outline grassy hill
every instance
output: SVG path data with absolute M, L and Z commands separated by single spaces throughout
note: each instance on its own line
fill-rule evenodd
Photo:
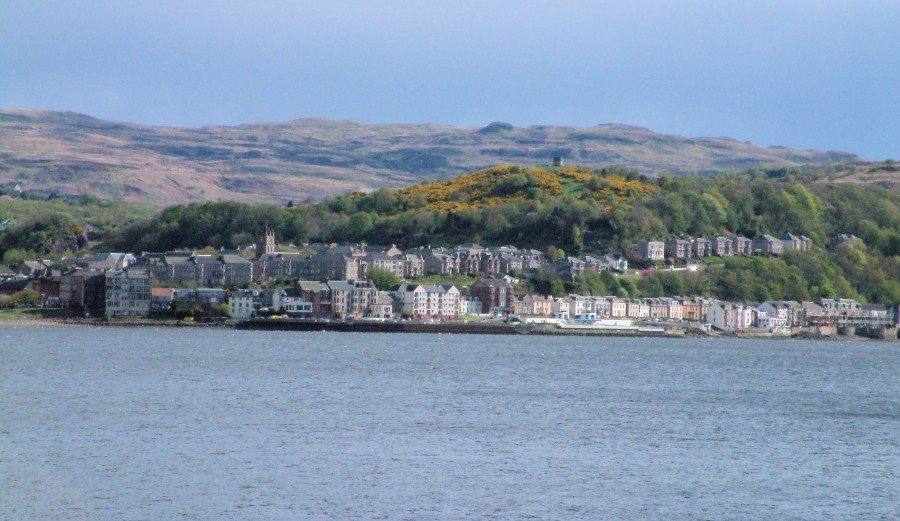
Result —
M 515 127 L 497 122 L 482 128 L 464 128 L 445 125 L 411 124 L 366 125 L 355 122 L 303 119 L 288 122 L 190 128 L 149 126 L 106 121 L 79 114 L 33 110 L 0 110 L 0 189 L 75 195 L 89 193 L 98 197 L 160 205 L 209 200 L 280 203 L 323 199 L 343 193 L 408 186 L 426 180 L 439 180 L 502 164 L 533 166 L 549 163 L 551 157 L 562 156 L 568 164 L 594 168 L 619 165 L 652 176 L 663 172 L 700 174 L 757 167 L 790 167 L 859 161 L 855 154 L 757 146 L 727 138 L 690 138 L 660 134 L 638 127 L 610 124 L 586 128 L 554 126 Z

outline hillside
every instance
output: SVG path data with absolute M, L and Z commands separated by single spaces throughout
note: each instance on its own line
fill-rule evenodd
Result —
M 220 199 L 247 202 L 281 202 L 319 199 L 353 191 L 369 191 L 382 187 L 403 187 L 426 180 L 443 179 L 500 164 L 539 165 L 548 163 L 553 156 L 562 156 L 568 164 L 597 168 L 610 165 L 634 169 L 651 176 L 664 171 L 675 173 L 705 173 L 761 166 L 785 167 L 859 161 L 855 154 L 757 146 L 727 138 L 689 138 L 655 133 L 643 128 L 612 124 L 586 128 L 551 126 L 516 127 L 498 122 L 479 129 L 423 124 L 366 125 L 354 122 L 304 119 L 287 122 L 194 128 L 160 127 L 106 121 L 79 114 L 31 110 L 0 110 L 0 188 L 71 195 L 89 193 L 101 198 L 160 204 Z
M 626 203 L 641 195 L 652 193 L 656 187 L 636 179 L 627 179 L 623 175 L 600 178 L 595 172 L 585 168 L 565 167 L 525 168 L 506 165 L 469 173 L 452 179 L 424 183 L 395 191 L 398 196 L 411 200 L 422 199 L 427 202 L 423 205 L 427 210 L 455 211 L 501 205 L 511 202 L 548 196 L 555 199 L 568 195 L 580 195 L 585 192 L 598 201 L 606 201 L 611 194 Z

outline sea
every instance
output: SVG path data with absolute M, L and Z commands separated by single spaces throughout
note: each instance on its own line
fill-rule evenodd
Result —
M 501 520 L 900 520 L 900 345 L 883 342 L 390 334 L 255 332 L 222 329 L 106 328 L 0 328 L 0 520 L 253 520 L 342 519 L 435 520 L 480 519 Z

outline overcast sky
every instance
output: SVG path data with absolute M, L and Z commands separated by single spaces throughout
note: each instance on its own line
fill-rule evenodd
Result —
M 402 1 L 379 0 L 101 1 L 1 0 L 0 5 L 0 107 L 70 110 L 102 118 L 151 124 L 193 126 L 291 120 L 302 117 L 346 119 L 370 123 L 427 122 L 479 127 L 498 120 L 521 126 L 544 124 L 587 126 L 612 122 L 645 126 L 655 131 L 688 136 L 726 136 L 758 144 L 852 151 L 868 159 L 900 158 L 900 0 L 610 1 Z

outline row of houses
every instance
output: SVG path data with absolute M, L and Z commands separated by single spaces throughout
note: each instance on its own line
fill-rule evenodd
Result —
M 755 327 L 771 332 L 782 332 L 797 327 L 896 327 L 898 318 L 894 309 L 883 304 L 863 304 L 851 299 L 823 299 L 815 301 L 769 301 L 761 303 L 715 301 L 709 308 L 706 319 L 707 323 L 720 330 L 730 332 L 740 331 Z
M 387 319 L 405 316 L 420 320 L 457 320 L 460 316 L 485 314 L 548 317 L 589 321 L 602 319 L 671 320 L 704 323 L 726 332 L 742 331 L 753 327 L 772 332 L 788 331 L 796 327 L 897 327 L 897 311 L 881 304 L 863 304 L 851 299 L 820 299 L 814 302 L 776 301 L 754 302 L 728 302 L 692 297 L 674 297 L 631 299 L 608 296 L 569 295 L 559 298 L 517 293 L 509 277 L 483 277 L 467 288 L 468 296 L 452 285 L 403 284 L 389 291 L 380 291 L 368 280 L 297 281 L 290 289 L 246 290 L 229 291 L 221 288 L 155 288 L 153 278 L 147 268 L 137 265 L 121 269 L 75 270 L 53 277 L 22 278 L 19 274 L 0 283 L 0 294 L 31 288 L 40 294 L 42 305 L 82 309 L 90 316 L 149 316 L 152 310 L 199 308 L 207 309 L 214 305 L 228 303 L 235 318 L 248 318 L 262 314 L 281 313 L 296 317 L 361 318 Z
M 121 270 L 131 267 L 141 267 L 148 271 L 155 284 L 170 285 L 191 285 L 215 287 L 235 287 L 270 280 L 367 280 L 370 268 L 386 269 L 404 279 L 413 279 L 428 275 L 483 274 L 487 276 L 499 276 L 545 270 L 554 271 L 562 276 L 575 277 L 590 269 L 598 271 L 626 271 L 628 263 L 622 255 L 567 257 L 548 263 L 543 252 L 533 249 L 521 249 L 512 245 L 486 247 L 476 243 L 461 244 L 451 248 L 424 246 L 402 250 L 394 246 L 375 246 L 364 243 L 352 244 L 303 244 L 298 251 L 279 251 L 273 232 L 267 231 L 264 246 L 258 249 L 254 244 L 238 250 L 223 250 L 214 254 L 205 254 L 191 251 L 145 252 L 137 256 L 129 253 L 103 253 L 80 258 L 66 258 L 59 261 L 31 261 L 24 263 L 16 274 L 36 278 L 45 276 L 62 266 L 90 271 L 103 270 Z M 0 265 L 0 282 L 5 268 Z
M 753 255 L 781 255 L 786 251 L 809 251 L 812 247 L 812 239 L 803 235 L 797 236 L 787 233 L 779 239 L 770 235 L 762 235 L 753 239 L 738 236 L 730 237 L 697 238 L 685 239 L 673 239 L 665 241 L 639 241 L 632 246 L 632 250 L 638 254 L 642 259 L 649 261 L 661 261 L 667 258 L 680 259 L 698 258 L 712 256 Z
M 234 318 L 242 318 L 279 314 L 297 318 L 388 319 L 406 316 L 421 320 L 431 319 L 454 320 L 465 314 L 477 314 L 481 312 L 480 303 L 475 299 L 462 296 L 460 290 L 454 286 L 420 285 L 404 284 L 390 291 L 380 291 L 369 281 L 297 281 L 292 288 L 262 290 L 244 289 L 232 291 L 226 295 Z M 161 297 L 156 304 L 163 310 L 174 301 L 178 307 L 191 304 L 201 307 L 209 304 L 204 302 L 183 302 L 184 293 L 198 290 L 184 290 L 160 287 L 153 292 Z

